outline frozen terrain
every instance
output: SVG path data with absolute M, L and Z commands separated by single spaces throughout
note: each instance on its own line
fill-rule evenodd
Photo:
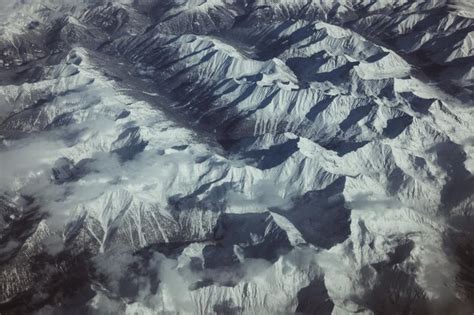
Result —
M 474 7 L 471 1 L 415 0 L 115 0 L 33 0 L 0 2 L 0 314 L 293 314 L 473 314 L 474 306 Z

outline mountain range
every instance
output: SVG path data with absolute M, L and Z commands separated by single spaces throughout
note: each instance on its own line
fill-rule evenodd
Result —
M 472 314 L 474 308 L 474 5 L 468 0 L 119 0 L 37 0 L 1 1 L 0 30 L 0 314 L 402 314 Z

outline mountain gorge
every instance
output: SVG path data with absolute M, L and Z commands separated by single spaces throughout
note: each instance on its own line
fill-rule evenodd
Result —
M 474 140 L 473 73 L 474 7 L 469 1 L 271 0 L 137 0 L 27 1 L 1 3 L 0 52 L 0 314 L 145 314 L 154 313 L 241 314 L 468 314 L 474 311 L 473 229 L 474 225 Z

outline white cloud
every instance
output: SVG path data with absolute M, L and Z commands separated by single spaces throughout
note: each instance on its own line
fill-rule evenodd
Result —
M 291 194 L 283 197 L 281 191 L 285 191 L 276 183 L 269 180 L 258 180 L 249 190 L 252 196 L 249 196 L 233 191 L 228 192 L 227 197 L 228 206 L 243 207 L 253 207 L 268 208 L 277 207 L 283 209 L 288 209 L 292 207 L 293 203 Z

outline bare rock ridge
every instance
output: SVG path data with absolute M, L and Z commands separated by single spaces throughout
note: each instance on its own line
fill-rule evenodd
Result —
M 163 313 L 220 314 L 461 314 L 474 312 L 473 232 L 474 228 L 474 71 L 474 8 L 469 1 L 263 0 L 81 0 L 3 1 L 0 26 L 0 314 L 138 314 Z

